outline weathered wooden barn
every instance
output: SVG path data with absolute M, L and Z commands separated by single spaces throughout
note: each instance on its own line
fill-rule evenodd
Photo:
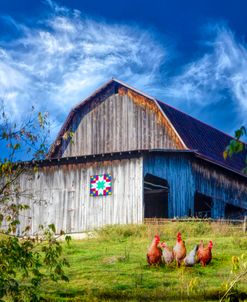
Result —
M 21 188 L 34 196 L 35 202 L 30 202 L 30 211 L 21 217 L 22 225 L 28 223 L 28 217 L 32 217 L 32 231 L 35 232 L 40 224 L 55 223 L 56 227 L 71 232 L 78 232 L 95 228 L 108 224 L 142 223 L 146 217 L 179 217 L 190 216 L 220 218 L 225 217 L 239 217 L 247 213 L 247 177 L 241 172 L 245 165 L 245 153 L 223 160 L 223 151 L 232 138 L 226 134 L 188 115 L 117 80 L 112 79 L 81 103 L 72 109 L 49 152 L 46 160 L 38 162 L 39 169 L 30 180 L 29 175 L 23 175 L 20 180 Z M 21 202 L 29 203 L 29 199 L 22 197 Z

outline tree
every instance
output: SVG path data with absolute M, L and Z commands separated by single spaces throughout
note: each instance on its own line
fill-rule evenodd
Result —
M 63 269 L 69 264 L 62 256 L 62 248 L 61 244 L 57 239 L 55 226 L 52 224 L 45 228 L 40 225 L 40 234 L 34 237 L 29 234 L 30 227 L 27 225 L 20 235 L 20 238 L 16 236 L 17 227 L 20 223 L 18 219 L 20 212 L 29 208 L 27 205 L 18 203 L 17 201 L 23 193 L 18 184 L 18 180 L 23 173 L 34 173 L 38 167 L 25 164 L 17 160 L 25 154 L 25 159 L 29 158 L 34 161 L 38 159 L 43 159 L 47 151 L 47 140 L 49 136 L 49 125 L 48 115 L 37 112 L 32 108 L 29 115 L 25 121 L 20 124 L 13 122 L 7 114 L 2 101 L 0 108 L 0 146 L 2 151 L 0 157 L 0 301 L 7 298 L 12 301 L 39 301 L 43 299 L 40 290 L 40 286 L 44 281 L 49 280 L 56 281 L 60 280 L 69 281 Z M 70 236 L 65 238 L 69 242 Z M 62 230 L 60 235 L 63 235 Z
M 246 128 L 243 125 L 241 128 L 235 131 L 235 139 L 232 139 L 229 144 L 226 148 L 223 154 L 224 159 L 228 158 L 226 157 L 231 157 L 235 154 L 237 154 L 243 152 L 245 149 L 246 151 L 246 144 L 240 140 L 240 139 L 244 138 L 247 134 Z M 243 173 L 247 174 L 247 156 L 245 162 L 246 163 L 246 167 L 243 169 Z

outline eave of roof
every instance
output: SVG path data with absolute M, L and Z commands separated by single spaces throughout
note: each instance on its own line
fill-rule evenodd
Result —
M 25 165 L 50 166 L 59 165 L 73 164 L 91 162 L 100 161 L 113 160 L 117 160 L 138 157 L 149 154 L 166 154 L 170 153 L 189 154 L 194 154 L 196 150 L 187 150 L 165 149 L 143 149 L 141 150 L 133 150 L 118 152 L 105 153 L 85 155 L 81 156 L 66 157 L 58 158 L 47 159 L 34 161 L 29 161 L 21 162 L 18 164 Z
M 221 163 L 211 159 L 208 157 L 203 155 L 203 154 L 196 152 L 194 153 L 195 157 L 202 159 L 204 161 L 208 162 L 212 164 L 220 167 L 228 171 L 238 174 L 238 175 L 247 179 L 247 175 L 238 171 L 239 170 L 231 169 L 229 166 L 221 164 Z
M 158 155 L 173 154 L 177 154 L 190 155 L 203 161 L 211 164 L 222 169 L 230 172 L 231 173 L 238 174 L 242 178 L 247 179 L 247 175 L 223 165 L 220 163 L 213 161 L 205 156 L 201 154 L 196 150 L 187 150 L 165 149 L 144 149 L 140 150 L 133 150 L 118 152 L 104 153 L 88 155 L 68 157 L 56 158 L 33 161 L 17 162 L 21 165 L 32 166 L 44 167 L 51 166 L 55 166 L 75 164 L 81 164 L 91 162 L 98 162 L 116 160 L 121 160 L 131 158 L 136 158 L 147 155 Z

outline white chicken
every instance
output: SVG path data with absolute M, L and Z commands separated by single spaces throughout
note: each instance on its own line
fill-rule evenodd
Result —
M 185 266 L 194 266 L 196 262 L 196 254 L 198 249 L 198 245 L 195 245 L 195 246 L 191 252 L 190 250 L 190 253 L 184 258 L 184 262 Z

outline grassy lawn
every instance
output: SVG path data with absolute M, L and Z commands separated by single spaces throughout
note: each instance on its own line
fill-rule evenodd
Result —
M 64 252 L 71 265 L 67 272 L 70 279 L 69 283 L 60 282 L 56 284 L 47 283 L 43 289 L 46 294 L 46 298 L 51 301 L 175 301 L 208 301 L 219 300 L 225 290 L 225 283 L 235 277 L 231 274 L 232 264 L 232 256 L 240 256 L 247 253 L 247 238 L 241 230 L 229 225 L 212 224 L 200 222 L 193 223 L 175 222 L 169 222 L 163 226 L 123 226 L 107 227 L 98 231 L 96 238 L 85 240 L 73 240 L 68 248 L 64 243 Z M 182 236 L 186 243 L 187 251 L 190 251 L 202 238 L 207 243 L 210 239 L 214 242 L 213 253 L 213 259 L 210 265 L 204 268 L 198 264 L 192 268 L 177 268 L 174 263 L 170 266 L 148 267 L 146 261 L 147 248 L 156 233 L 160 234 L 161 238 L 171 246 L 175 244 L 177 231 L 181 231 Z M 241 301 L 247 298 L 247 282 L 245 278 L 238 286 L 238 290 Z

